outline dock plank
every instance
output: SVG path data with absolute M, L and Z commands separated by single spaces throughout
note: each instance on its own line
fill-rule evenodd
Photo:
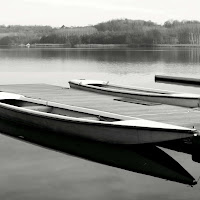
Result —
M 0 91 L 16 93 L 24 95 L 28 97 L 36 98 L 59 103 L 72 105 L 95 109 L 130 116 L 137 117 L 150 120 L 184 126 L 191 128 L 194 127 L 200 130 L 200 110 L 194 109 L 185 108 L 177 106 L 165 105 L 164 104 L 151 106 L 131 103 L 113 100 L 117 97 L 103 94 L 98 94 L 93 92 L 83 91 L 75 89 L 45 84 L 17 84 L 15 85 L 0 85 Z

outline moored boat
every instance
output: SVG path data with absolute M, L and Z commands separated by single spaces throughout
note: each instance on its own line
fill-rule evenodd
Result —
M 71 88 L 79 89 L 105 94 L 121 97 L 140 100 L 144 101 L 160 103 L 164 104 L 180 106 L 184 107 L 193 108 L 200 107 L 200 95 L 196 94 L 184 93 L 180 93 L 172 91 L 161 90 L 148 88 L 136 87 L 125 86 L 113 84 L 110 83 L 105 81 L 96 80 L 92 80 L 76 79 L 78 80 L 73 80 L 69 81 L 69 84 Z
M 95 110 L 56 103 L 43 100 L 30 98 L 17 94 L 0 92 L 0 118 L 6 119 L 19 124 L 25 124 L 31 127 L 38 127 L 42 129 L 60 133 L 71 136 L 76 136 L 109 143 L 122 144 L 133 144 L 152 143 L 173 140 L 192 137 L 197 134 L 197 130 L 163 123 L 131 117 L 105 112 Z

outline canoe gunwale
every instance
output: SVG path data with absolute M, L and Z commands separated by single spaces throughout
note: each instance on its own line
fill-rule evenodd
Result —
M 2 106 L 2 108 L 10 110 L 14 112 L 27 114 L 29 115 L 36 116 L 44 118 L 67 122 L 79 124 L 93 125 L 98 126 L 110 127 L 131 129 L 149 130 L 160 131 L 165 131 L 181 133 L 186 133 L 192 136 L 196 133 L 195 129 L 181 129 L 181 130 L 174 128 L 175 129 L 169 128 L 151 127 L 139 126 L 135 126 L 133 125 L 129 126 L 121 124 L 115 124 L 111 122 L 97 121 L 92 120 L 84 119 L 73 117 L 64 116 L 56 114 L 43 112 L 34 110 L 30 110 L 22 107 L 18 107 L 16 106 L 10 105 L 3 103 L 0 102 L 0 109 Z

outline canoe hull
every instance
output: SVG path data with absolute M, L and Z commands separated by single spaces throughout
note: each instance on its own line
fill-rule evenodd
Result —
M 20 110 L 19 108 L 15 109 L 8 106 L 0 103 L 0 118 L 10 120 L 18 124 L 24 124 L 30 127 L 36 127 L 54 132 L 63 134 L 71 136 L 76 136 L 98 141 L 109 143 L 122 144 L 134 144 L 153 143 L 172 140 L 190 137 L 193 137 L 192 132 L 189 131 L 171 130 L 166 129 L 141 127 L 130 127 L 117 125 L 105 124 L 96 123 L 91 121 L 78 121 L 47 116 L 44 114 L 39 112 L 35 112 L 31 113 L 25 109 Z

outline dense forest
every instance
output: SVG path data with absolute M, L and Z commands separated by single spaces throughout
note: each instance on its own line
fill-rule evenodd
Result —
M 63 26 L 58 28 L 53 28 L 49 26 L 27 26 L 13 25 L 8 26 L 0 25 L 0 45 L 13 45 L 38 44 L 61 44 L 69 47 L 73 47 L 79 44 L 113 44 L 140 45 L 174 44 L 195 44 L 200 45 L 200 21 L 182 21 L 172 20 L 166 21 L 163 25 L 159 25 L 153 22 L 140 20 L 118 19 L 120 20 L 113 20 L 106 22 L 100 23 L 93 26 L 79 27 L 67 27 Z

